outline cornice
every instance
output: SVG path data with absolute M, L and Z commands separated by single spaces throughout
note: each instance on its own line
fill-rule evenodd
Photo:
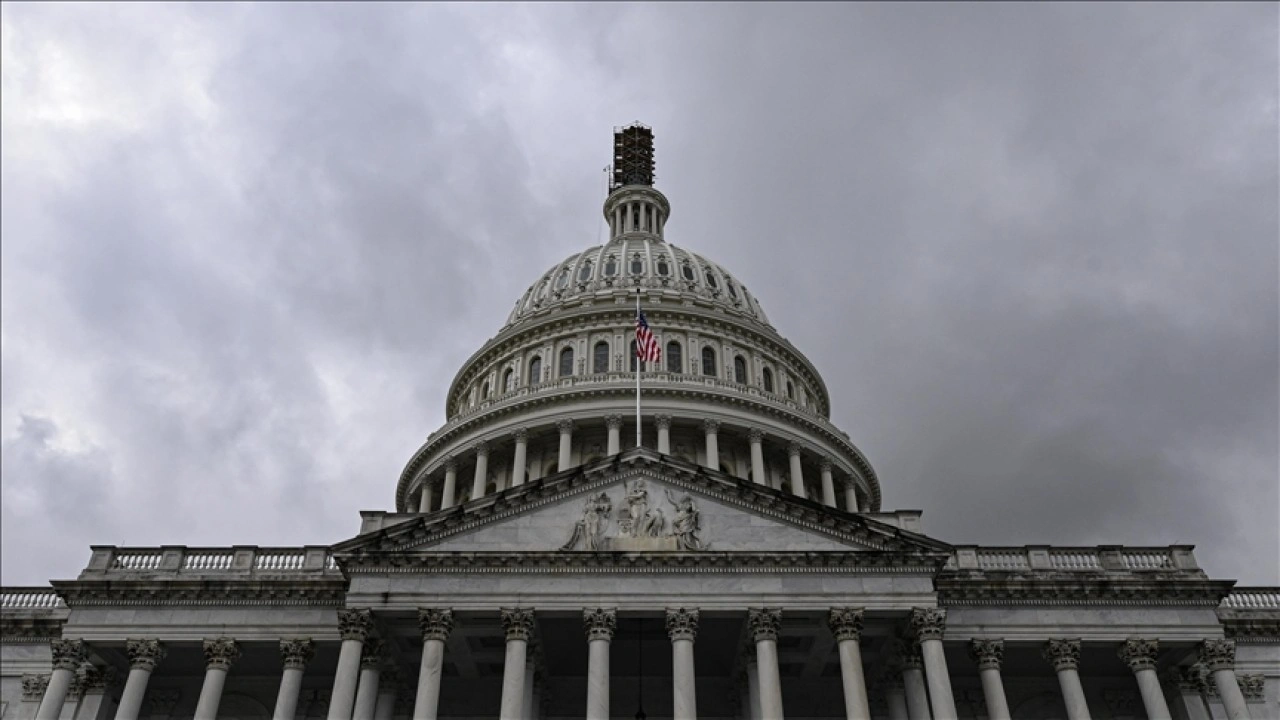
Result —
M 852 441 L 827 420 L 815 418 L 760 397 L 719 389 L 714 386 L 690 382 L 675 384 L 652 384 L 645 389 L 649 398 L 676 398 L 741 409 L 769 417 L 811 434 L 837 448 L 848 457 L 836 457 L 842 471 L 860 477 L 866 485 L 873 509 L 881 504 L 881 492 L 877 475 L 867 459 Z M 624 383 L 570 385 L 564 388 L 550 387 L 535 393 L 496 402 L 487 412 L 477 414 L 434 435 L 418 449 L 403 470 L 397 486 L 396 507 L 404 507 L 407 494 L 422 471 L 431 471 L 426 459 L 446 451 L 451 443 L 471 432 L 533 408 L 556 405 L 571 408 L 583 400 L 597 398 L 615 398 L 628 401 L 634 396 L 634 387 Z M 600 414 L 597 410 L 570 411 L 564 416 L 575 419 L 594 419 Z
M 940 607 L 983 606 L 1190 606 L 1216 608 L 1230 590 L 1235 581 L 1213 581 L 1193 574 L 1165 573 L 1136 575 L 1128 571 L 1087 573 L 1055 571 L 1015 572 L 968 571 L 961 573 L 943 572 L 935 581 Z
M 93 580 L 56 581 L 52 583 L 70 607 L 111 606 L 289 606 L 338 607 L 343 606 L 347 582 L 345 578 L 338 579 L 314 577 L 287 581 L 225 581 L 178 579 L 169 580 L 151 579 L 141 581 Z
M 51 617 L 31 618 L 4 617 L 0 619 L 0 643 L 22 643 L 27 644 L 48 642 L 61 637 L 62 628 L 66 621 L 65 617 L 55 618 Z

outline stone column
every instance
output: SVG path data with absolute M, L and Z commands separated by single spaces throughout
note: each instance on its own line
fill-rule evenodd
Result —
M 34 704 L 38 713 L 39 705 L 46 693 L 50 678 L 50 674 L 23 674 L 21 678 L 22 688 L 22 703 Z M 16 710 L 16 714 L 34 718 L 34 712 L 30 712 L 28 707 L 24 706 Z
M 1068 720 L 1090 720 L 1090 715 L 1083 689 L 1078 676 L 1078 664 L 1080 652 L 1080 641 L 1076 639 L 1049 639 L 1043 648 L 1043 656 L 1053 667 L 1058 676 L 1067 712 Z
M 1234 666 L 1236 645 L 1234 641 L 1225 639 L 1211 639 L 1203 641 L 1199 649 L 1200 662 L 1205 666 L 1212 677 L 1229 720 L 1250 720 L 1251 716 L 1245 699 L 1235 677 Z
M 420 489 L 418 513 L 427 513 L 431 511 L 431 506 L 433 503 L 434 487 L 429 481 L 424 480 Z
M 513 435 L 515 442 L 512 465 L 512 479 L 511 486 L 514 487 L 521 485 L 525 482 L 525 478 L 527 459 L 527 445 L 528 433 L 526 428 L 520 428 L 515 431 Z
M 221 697 L 227 674 L 231 666 L 240 657 L 240 650 L 234 639 L 229 637 L 222 637 L 214 639 L 204 639 L 203 650 L 206 663 L 206 672 L 194 715 L 195 720 L 216 720 Z
M 610 653 L 611 641 L 616 628 L 616 610 L 596 608 L 584 610 L 584 619 L 589 651 L 587 687 L 587 703 L 586 716 L 587 720 L 609 720 L 610 692 Z
M 1011 715 L 1002 682 L 1001 671 L 1003 656 L 1003 641 L 998 639 L 974 639 L 970 642 L 969 653 L 978 666 L 989 720 L 1010 720 Z
M 760 697 L 758 664 L 755 658 L 754 652 L 748 654 L 745 664 L 747 676 L 749 715 L 750 720 L 764 720 Z
M 910 720 L 907 704 L 905 689 L 901 676 L 896 677 L 886 677 L 883 682 L 884 696 L 889 720 Z
M 523 717 L 527 720 L 531 720 L 537 716 L 535 696 L 535 687 L 537 678 L 536 665 L 536 659 L 538 652 L 536 640 L 531 641 L 527 649 L 524 682 L 524 692 L 522 701 Z
M 845 486 L 844 494 L 845 500 L 846 511 L 852 513 L 856 513 L 860 511 L 858 503 L 856 486 L 851 482 Z
M 945 610 L 938 608 L 914 608 L 911 617 L 911 626 L 919 642 L 925 668 L 933 717 L 937 720 L 956 720 L 957 714 L 943 648 L 942 637 L 944 631 L 946 614 Z
M 399 678 L 397 670 L 393 668 L 384 668 L 380 672 L 376 702 L 372 720 L 393 720 L 398 691 Z
M 621 415 L 610 415 L 605 418 L 608 432 L 607 441 L 607 455 L 612 456 L 617 455 L 620 451 L 620 433 L 623 422 Z
M 1128 638 L 1118 647 L 1118 655 L 1129 667 L 1135 676 L 1143 702 L 1148 720 L 1172 720 L 1156 671 L 1156 660 L 1158 652 L 1158 641 L 1151 639 Z
M 361 655 L 359 680 L 353 712 L 353 717 L 357 720 L 371 719 L 376 709 L 382 661 L 382 642 L 379 638 L 371 637 L 364 642 Z
M 524 697 L 524 686 L 527 645 L 533 630 L 533 611 L 528 609 L 501 609 L 501 618 L 506 637 L 506 649 L 500 708 L 500 720 L 522 720 Z
M 342 642 L 329 705 L 328 720 L 350 720 L 352 716 L 360 666 L 363 644 L 370 632 L 372 623 L 370 610 L 340 609 L 338 613 L 339 632 Z
M 51 641 L 52 661 L 53 670 L 36 713 L 37 720 L 56 720 L 60 715 L 70 687 L 81 665 L 87 661 L 87 650 L 82 640 L 71 640 L 57 639 Z
M 106 716 L 102 705 L 110 703 L 107 688 L 115 676 L 114 668 L 85 664 L 83 668 L 83 675 L 82 684 L 83 694 L 80 702 L 76 710 L 76 715 L 87 720 L 94 720 L 101 716 Z
M 929 699 L 923 669 L 924 663 L 919 644 L 914 641 L 907 641 L 900 649 L 901 655 L 902 677 L 909 720 L 931 720 L 932 716 L 929 707 Z
M 666 628 L 672 644 L 673 660 L 673 695 L 674 705 L 673 720 L 695 720 L 697 715 L 696 706 L 695 668 L 693 647 L 698 627 L 699 613 L 698 609 L 676 608 L 667 608 L 666 613 Z
M 488 453 L 488 445 L 482 442 L 476 444 L 473 448 L 475 454 L 476 460 L 471 497 L 472 501 L 485 495 L 488 475 L 487 469 Z
M 790 485 L 791 493 L 796 496 L 802 498 L 806 498 L 806 493 L 803 481 L 801 458 L 801 447 L 799 443 L 793 441 L 788 443 L 787 449 L 790 461 Z
M 563 471 L 569 468 L 571 461 L 573 421 L 569 419 L 563 419 L 555 423 L 559 432 L 559 444 L 558 471 Z
M 781 696 L 780 677 L 776 644 L 781 622 L 781 613 L 779 609 L 764 608 L 748 610 L 748 628 L 756 648 L 759 682 L 759 691 L 762 716 L 769 720 L 783 720 L 784 716 Z
M 1167 669 L 1166 678 L 1171 687 L 1177 713 L 1178 720 L 1212 720 L 1205 698 L 1208 690 L 1207 670 L 1200 663 L 1189 666 L 1174 666 Z
M 834 509 L 837 505 L 836 496 L 832 474 L 832 464 L 829 459 L 823 458 L 820 462 L 820 474 L 823 497 L 823 504 Z
M 870 720 L 870 710 L 860 648 L 860 636 L 862 631 L 864 611 L 860 608 L 831 608 L 829 615 L 829 626 L 837 641 L 840 661 L 847 719 L 852 720 Z
M 305 668 L 314 655 L 315 644 L 310 638 L 280 639 L 280 650 L 283 662 L 283 671 L 272 720 L 293 720 L 295 716 Z
M 423 639 L 423 650 L 413 714 L 413 720 L 436 720 L 438 716 L 438 709 L 445 642 L 453 627 L 454 622 L 451 609 L 419 609 L 419 624 Z
M 446 509 L 456 505 L 456 490 L 457 468 L 456 462 L 453 458 L 449 458 L 444 462 L 445 472 L 445 477 L 443 485 L 440 509 Z
M 713 470 L 720 470 L 718 446 L 718 432 L 720 425 L 719 421 L 711 419 L 705 419 L 703 423 L 705 436 L 706 466 Z
M 763 456 L 762 442 L 764 437 L 764 432 L 756 428 L 751 428 L 748 434 L 752 467 L 752 476 L 754 483 L 768 486 L 768 479 L 765 468 Z
M 658 445 L 657 449 L 660 454 L 669 455 L 671 451 L 670 446 L 670 436 L 671 416 L 667 415 L 656 415 L 655 419 L 658 435 Z
M 156 639 L 132 639 L 126 641 L 126 650 L 131 668 L 115 716 L 116 720 L 137 720 L 145 694 L 150 675 L 159 662 L 163 660 L 166 654 L 164 647 Z

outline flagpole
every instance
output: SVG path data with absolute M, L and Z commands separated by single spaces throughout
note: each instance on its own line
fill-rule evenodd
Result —
M 643 361 L 640 351 L 638 335 L 635 342 L 634 354 L 636 365 L 636 448 L 640 447 L 642 442 L 641 423 L 640 387 L 641 376 L 640 374 Z M 638 329 L 641 310 L 640 307 L 640 300 L 641 290 L 637 287 L 636 304 L 636 324 Z

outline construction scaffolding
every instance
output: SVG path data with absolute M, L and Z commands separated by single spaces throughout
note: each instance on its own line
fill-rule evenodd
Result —
M 629 126 L 615 129 L 613 170 L 611 190 L 627 185 L 638 185 L 653 186 L 655 175 L 653 136 L 652 129 L 637 122 Z

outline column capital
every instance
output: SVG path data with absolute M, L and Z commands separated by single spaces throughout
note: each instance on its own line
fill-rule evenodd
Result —
M 127 639 L 126 644 L 126 650 L 129 660 L 130 669 L 139 668 L 151 671 L 163 660 L 167 653 L 163 645 L 156 639 Z
M 1003 660 L 1004 641 L 1000 639 L 975 639 L 971 640 L 968 648 L 970 657 L 975 660 L 980 670 L 992 669 L 1000 670 Z
M 1260 700 L 1264 699 L 1265 682 L 1265 676 L 1261 674 L 1249 674 L 1237 676 L 1237 681 L 1243 695 L 1246 700 Z
M 570 434 L 574 428 L 574 420 L 565 418 L 567 419 L 559 419 L 555 424 L 558 430 L 562 434 Z
M 528 641 L 533 634 L 534 622 L 533 609 L 505 608 L 500 610 L 501 619 L 507 641 L 518 640 Z
M 946 610 L 941 608 L 913 608 L 909 622 L 911 630 L 919 641 L 932 640 L 941 640 L 945 629 Z
M 1042 651 L 1043 658 L 1050 663 L 1056 672 L 1078 669 L 1081 646 L 1080 639 L 1050 639 L 1045 644 Z
M 922 670 L 924 666 L 921 648 L 919 642 L 913 639 L 904 639 L 898 641 L 895 647 L 896 651 L 896 660 L 902 669 L 913 669 Z
M 671 425 L 672 417 L 666 414 L 654 415 L 655 426 L 659 429 L 665 429 L 669 430 Z
M 235 640 L 229 637 L 221 637 L 213 639 L 203 639 L 203 651 L 207 669 L 214 669 L 229 670 L 232 665 L 240 656 L 240 650 Z
M 116 668 L 108 666 L 104 667 L 90 664 L 85 664 L 82 669 L 83 680 L 82 684 L 85 693 L 104 693 L 109 685 L 116 679 Z
M 23 700 L 30 701 L 37 701 L 41 700 L 47 688 L 51 676 L 48 674 L 24 674 L 21 678 Z
M 529 432 L 527 427 L 521 427 L 514 430 L 512 434 L 515 442 L 518 443 L 523 443 L 527 442 Z
M 666 630 L 671 641 L 682 640 L 688 640 L 693 641 L 696 637 L 699 621 L 699 610 L 686 608 L 667 608 L 665 615 Z
M 605 416 L 606 426 L 610 430 L 620 429 L 623 424 L 623 419 L 621 415 L 615 414 Z
M 752 427 L 748 431 L 748 438 L 750 443 L 754 444 L 761 443 L 766 435 L 760 428 Z
M 446 641 L 453 628 L 454 622 L 452 609 L 425 608 L 419 608 L 418 615 L 420 628 L 424 642 L 430 640 Z
M 776 641 L 781 623 L 781 610 L 776 608 L 754 608 L 748 610 L 748 626 L 749 632 L 754 642 L 759 642 L 763 640 L 772 640 Z
M 705 432 L 709 434 L 717 434 L 722 423 L 717 419 L 705 418 L 703 421 L 703 427 Z
M 379 672 L 379 694 L 383 694 L 395 691 L 400 682 L 400 672 L 398 668 L 389 665 L 383 667 Z
M 1126 663 L 1133 672 L 1145 669 L 1155 670 L 1158 651 L 1158 641 L 1153 639 L 1128 638 L 1119 645 L 1117 652 L 1118 657 Z
M 616 628 L 616 610 L 600 608 L 590 608 L 584 610 L 584 623 L 588 640 L 599 640 L 612 641 Z
M 380 668 L 382 664 L 383 641 L 377 637 L 369 637 L 363 642 L 360 663 L 361 668 Z
M 483 456 L 487 457 L 489 452 L 489 444 L 485 441 L 478 441 L 471 446 L 471 451 L 478 456 Z
M 279 640 L 280 651 L 283 661 L 284 668 L 303 670 L 314 656 L 315 644 L 310 638 L 291 638 Z
M 819 471 L 825 473 L 830 473 L 833 468 L 833 461 L 828 457 L 823 456 L 819 460 Z
M 453 456 L 448 456 L 444 458 L 443 467 L 446 472 L 456 472 L 457 468 L 457 459 Z
M 803 447 L 797 440 L 789 440 L 787 444 L 787 452 L 789 457 L 795 457 L 801 454 Z
M 1207 670 L 1200 662 L 1190 665 L 1172 666 L 1166 669 L 1164 676 L 1166 682 L 1176 687 L 1180 690 L 1195 693 L 1207 694 L 1210 684 Z
M 370 633 L 372 624 L 371 613 L 366 609 L 339 609 L 338 614 L 339 633 L 342 640 L 356 640 L 363 641 Z
M 50 642 L 52 654 L 52 668 L 57 669 L 64 669 L 74 671 L 78 670 L 83 663 L 87 661 L 87 649 L 83 641 L 79 639 L 55 639 Z
M 864 624 L 864 610 L 860 608 L 831 608 L 829 613 L 828 624 L 837 641 L 851 640 L 855 642 L 859 641 Z
M 1223 639 L 1205 639 L 1199 647 L 1199 660 L 1210 672 L 1223 669 L 1234 670 L 1236 645 L 1233 640 Z

